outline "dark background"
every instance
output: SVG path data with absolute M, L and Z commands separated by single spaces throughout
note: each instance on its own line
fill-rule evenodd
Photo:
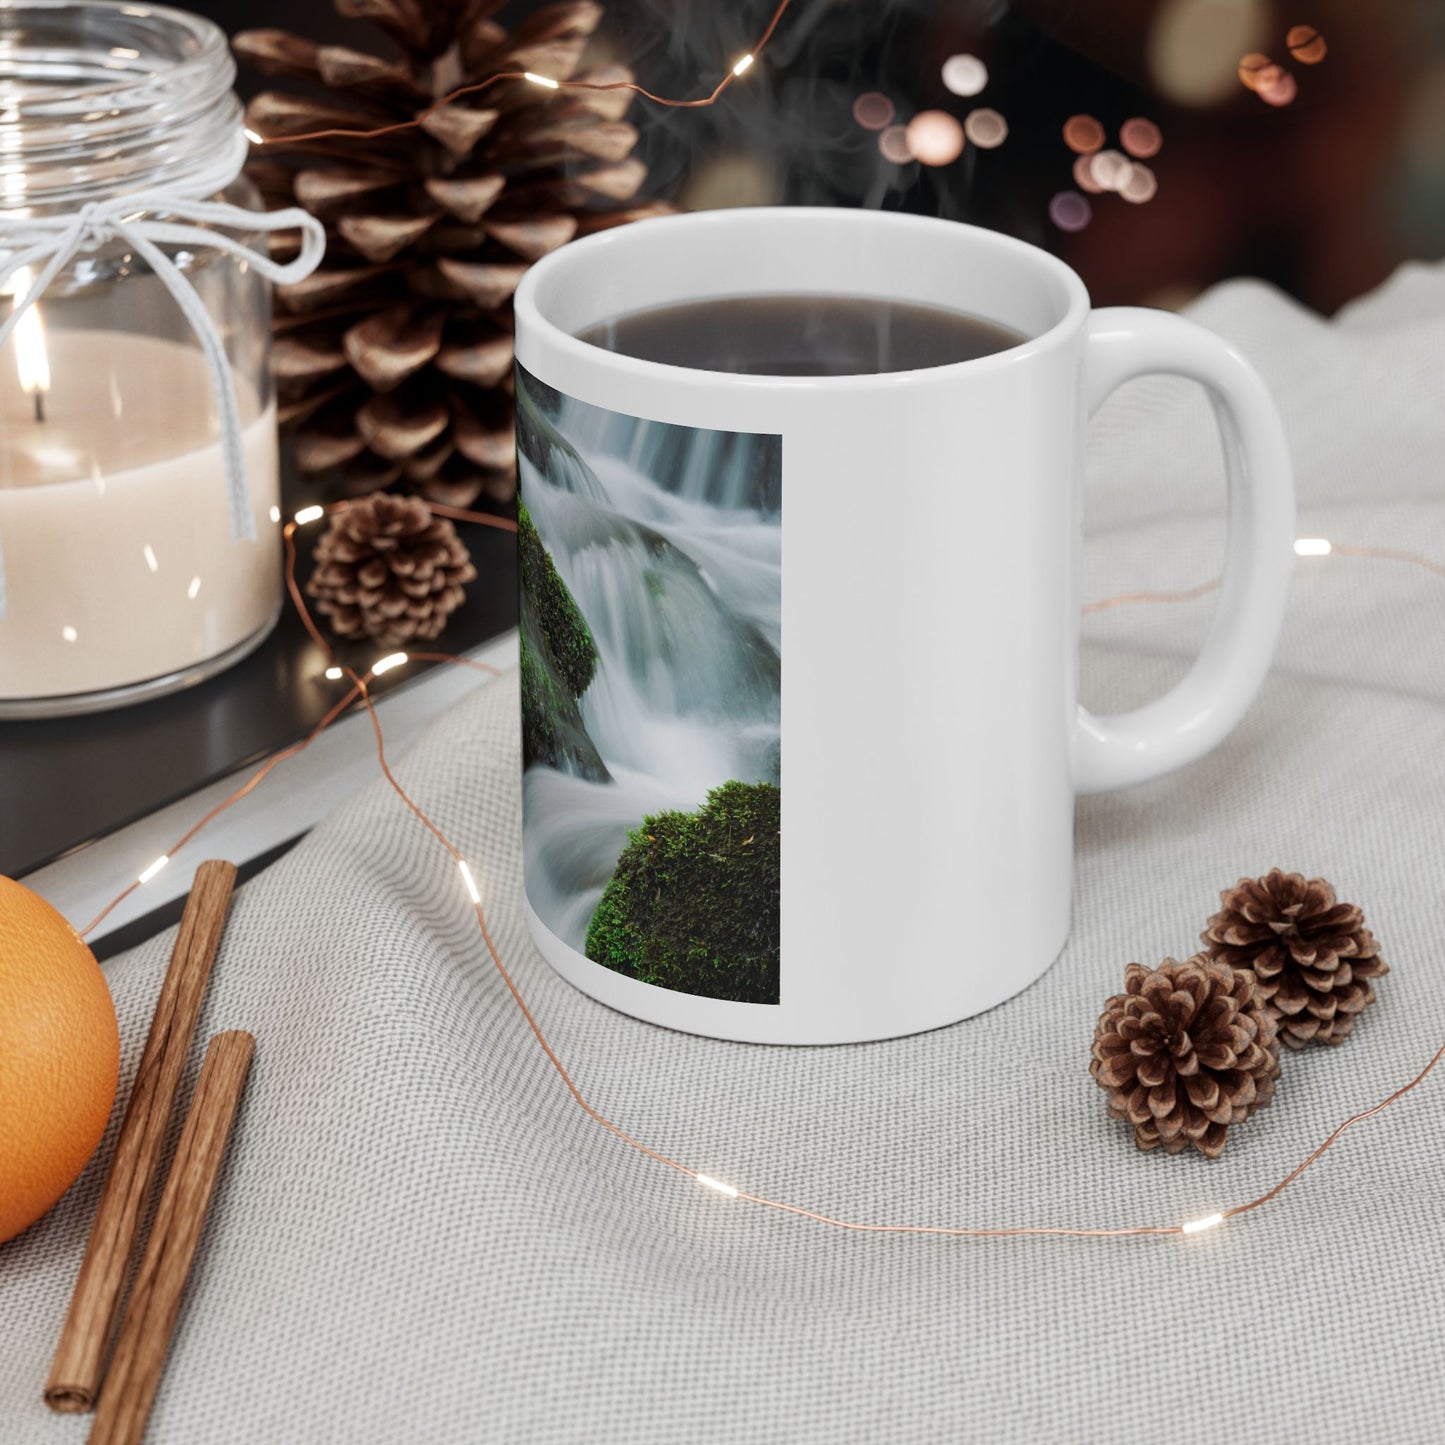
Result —
M 1445 253 L 1445 4 L 1438 0 L 901 0 L 794 0 L 762 62 L 711 110 L 675 111 L 635 102 L 628 118 L 643 132 L 639 152 L 652 167 L 648 190 L 690 208 L 778 201 L 877 206 L 946 215 L 1005 230 L 1060 253 L 1082 273 L 1097 303 L 1179 304 L 1216 279 L 1245 273 L 1265 277 L 1325 313 L 1380 282 L 1402 259 Z M 760 34 L 776 0 L 611 0 L 595 42 L 663 95 L 701 95 Z M 1142 206 L 1110 194 L 1092 198 L 1093 221 L 1074 235 L 1050 223 L 1049 198 L 1074 184 L 1061 125 L 1080 111 L 1098 117 L 1116 146 L 1119 122 L 1137 114 L 1158 123 L 1165 145 L 1153 162 L 1159 192 Z M 960 117 L 985 104 L 1006 117 L 1011 135 L 999 150 L 968 149 L 950 166 L 896 165 L 879 155 L 878 136 L 853 121 L 852 102 L 866 90 L 888 94 L 901 120 L 935 106 Z M 326 0 L 191 0 L 226 28 L 278 26 L 384 55 L 387 42 L 364 24 L 339 18 Z M 1298 83 L 1293 103 L 1272 108 L 1237 80 L 1237 57 L 1254 49 L 1285 65 Z M 990 68 L 989 86 L 975 99 L 950 95 L 940 79 L 942 61 L 959 51 L 980 56 Z M 1310 66 L 1292 60 L 1284 36 L 1296 24 L 1314 25 L 1327 43 L 1326 58 Z M 541 8 L 522 0 L 499 9 L 503 22 Z M 242 91 L 260 88 L 243 74 Z

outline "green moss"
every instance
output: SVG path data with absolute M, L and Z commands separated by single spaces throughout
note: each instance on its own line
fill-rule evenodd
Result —
M 573 699 L 579 699 L 595 675 L 597 660 L 596 645 L 587 624 L 544 546 L 526 507 L 518 504 L 519 565 L 523 595 L 530 599 L 557 667 Z
M 524 595 L 520 611 L 520 683 L 522 707 L 522 738 L 524 767 L 543 764 L 563 772 L 600 782 L 609 781 L 611 776 L 587 732 L 579 708 L 552 659 L 532 606 Z
M 645 818 L 624 849 L 590 923 L 586 943 L 586 956 L 611 969 L 654 985 L 700 996 L 771 1005 L 779 1001 L 780 943 L 780 789 L 772 784 L 731 781 L 711 791 L 705 805 L 697 813 L 668 812 Z
M 519 560 L 522 583 L 520 606 L 520 682 L 522 706 L 524 766 L 540 763 L 594 781 L 609 781 L 611 776 L 586 731 L 577 702 L 596 673 L 597 653 L 590 629 L 542 543 L 526 508 L 518 505 Z

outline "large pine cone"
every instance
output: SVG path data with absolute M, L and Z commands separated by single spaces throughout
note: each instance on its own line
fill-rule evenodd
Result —
M 306 589 L 337 635 L 344 638 L 366 637 L 384 646 L 402 646 L 416 639 L 431 640 L 441 633 L 448 617 L 464 600 L 464 585 L 478 575 L 451 521 L 433 516 L 427 504 L 419 499 L 379 494 L 352 502 L 332 514 L 328 531 L 319 538 L 314 551 L 315 567 Z
M 310 83 L 306 92 L 260 94 L 247 108 L 247 124 L 267 141 L 247 171 L 271 204 L 301 204 L 328 228 L 328 258 L 312 277 L 279 290 L 274 357 L 282 421 L 296 432 L 296 464 L 332 495 L 362 495 L 396 483 L 451 505 L 468 506 L 481 494 L 502 502 L 514 496 L 511 295 L 529 264 L 575 236 L 669 208 L 655 204 L 616 209 L 634 197 L 647 171 L 631 154 L 638 134 L 625 120 L 630 91 L 556 91 L 521 81 L 502 82 L 436 110 L 419 126 L 372 139 L 337 138 L 291 144 L 286 137 L 325 128 L 368 129 L 414 119 L 443 95 L 498 72 L 531 70 L 557 79 L 629 80 L 628 70 L 601 61 L 578 73 L 604 7 L 594 0 L 548 5 L 509 32 L 490 18 L 502 0 L 333 0 L 340 15 L 377 24 L 395 45 L 395 59 L 315 43 L 282 30 L 251 30 L 235 37 L 237 56 L 261 72 Z
M 1261 879 L 1243 879 L 1221 894 L 1222 909 L 1211 919 L 1201 938 L 1212 958 L 1255 973 L 1259 992 L 1279 1024 L 1282 1042 L 1297 1050 L 1312 1041 L 1337 1045 L 1351 1034 L 1356 1016 L 1376 998 L 1369 980 L 1389 972 L 1358 906 L 1337 902 L 1334 888 L 1325 880 L 1274 870 Z
M 1217 1158 L 1224 1148 L 1228 1130 L 1271 1102 L 1279 1069 L 1277 1028 L 1258 994 L 1253 975 L 1209 960 L 1202 953 L 1182 963 L 1167 958 L 1153 971 L 1133 962 L 1126 968 L 1125 993 L 1110 998 L 1096 1028 L 1090 1070 L 1097 1083 L 1109 1093 L 1109 1112 L 1133 1125 L 1136 1144 L 1144 1152 L 1161 1146 L 1172 1155 L 1192 1146 L 1209 1158 Z

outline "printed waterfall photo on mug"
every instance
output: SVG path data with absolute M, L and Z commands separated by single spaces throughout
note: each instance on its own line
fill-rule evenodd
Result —
M 607 969 L 649 985 L 699 996 L 757 1004 L 780 1002 L 781 436 L 688 428 L 614 412 L 562 395 L 518 366 L 516 376 L 519 481 L 520 609 L 525 895 L 541 923 L 567 946 Z

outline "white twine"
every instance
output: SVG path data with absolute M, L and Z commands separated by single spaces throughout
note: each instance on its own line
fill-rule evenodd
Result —
M 216 399 L 227 488 L 231 540 L 254 540 L 256 534 L 243 450 L 239 403 L 223 340 L 194 285 L 162 246 L 217 249 L 239 259 L 274 284 L 294 284 L 314 272 L 325 251 L 325 231 L 320 222 L 299 207 L 259 213 L 228 204 L 191 198 L 216 193 L 236 177 L 247 146 L 243 136 L 239 145 L 204 175 L 192 178 L 181 191 L 165 188 L 126 194 L 84 204 L 74 213 L 36 217 L 0 213 L 0 249 L 8 253 L 0 264 L 0 290 L 22 268 L 40 265 L 39 274 L 0 327 L 1 350 L 26 310 L 38 301 L 52 282 L 78 254 L 95 251 L 119 238 L 143 259 L 170 293 L 197 338 L 210 369 Z M 302 248 L 294 259 L 282 265 L 223 232 L 269 232 L 300 229 Z M 4 559 L 0 546 L 0 618 L 6 611 Z M 148 219 L 153 215 L 167 215 L 167 220 Z

